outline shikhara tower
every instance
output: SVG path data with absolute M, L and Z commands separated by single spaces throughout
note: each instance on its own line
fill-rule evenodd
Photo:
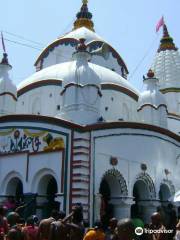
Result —
M 180 58 L 178 50 L 169 34 L 165 25 L 162 39 L 153 63 L 144 81 L 147 87 L 145 91 L 141 93 L 129 83 L 127 66 L 121 56 L 112 46 L 96 33 L 92 15 L 88 8 L 88 1 L 84 0 L 70 32 L 58 38 L 46 47 L 40 54 L 35 63 L 36 72 L 20 83 L 17 89 L 9 78 L 8 71 L 10 67 L 6 53 L 0 65 L 0 182 L 0 195 L 15 195 L 17 199 L 23 196 L 27 202 L 35 195 L 36 201 L 31 209 L 27 209 L 23 214 L 26 218 L 31 211 L 36 212 L 41 218 L 48 215 L 47 211 L 52 205 L 48 202 L 49 196 L 54 196 L 61 206 L 67 213 L 71 211 L 73 205 L 80 201 L 84 210 L 84 218 L 90 220 L 91 224 L 97 219 L 107 220 L 113 216 L 120 218 L 141 214 L 145 222 L 149 221 L 150 216 L 157 206 L 166 205 L 168 200 L 179 190 L 180 182 L 179 178 L 180 156 L 179 134 L 180 124 L 180 84 Z

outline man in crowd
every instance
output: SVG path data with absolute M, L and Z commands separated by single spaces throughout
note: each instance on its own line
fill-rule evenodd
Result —
M 49 236 L 51 223 L 55 221 L 59 218 L 59 214 L 58 211 L 54 210 L 51 212 L 51 216 L 49 218 L 45 219 L 43 219 L 40 223 L 38 231 L 38 239 L 41 240 L 48 240 L 48 238 Z
M 117 226 L 117 240 L 133 240 L 134 238 L 135 230 L 132 220 L 127 218 L 128 219 L 123 219 L 118 221 Z
M 105 237 L 105 232 L 104 234 L 102 223 L 100 221 L 96 221 L 95 226 L 94 228 L 90 229 L 89 230 L 85 235 L 83 239 L 84 240 L 103 240 L 107 239 Z

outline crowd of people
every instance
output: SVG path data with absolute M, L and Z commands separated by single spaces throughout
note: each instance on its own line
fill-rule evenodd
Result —
M 180 223 L 177 219 L 175 214 L 173 213 L 169 228 L 168 229 L 164 220 L 168 220 L 164 216 L 161 208 L 157 209 L 158 211 L 152 214 L 150 224 L 144 224 L 142 220 L 137 218 L 129 219 L 122 219 L 110 218 L 108 226 L 105 227 L 101 221 L 96 221 L 91 229 L 88 222 L 83 220 L 83 209 L 81 203 L 74 206 L 72 211 L 68 216 L 62 211 L 52 210 L 51 215 L 47 218 L 40 221 L 35 214 L 24 220 L 16 210 L 10 212 L 8 207 L 13 208 L 12 204 L 5 204 L 0 207 L 0 240 L 71 240 L 180 240 Z M 173 212 L 171 208 L 171 213 Z

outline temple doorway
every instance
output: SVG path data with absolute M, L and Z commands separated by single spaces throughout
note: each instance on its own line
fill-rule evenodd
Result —
M 126 183 L 123 177 L 118 170 L 113 169 L 108 171 L 104 174 L 100 184 L 99 192 L 101 196 L 100 216 L 102 223 L 103 221 L 104 226 L 107 226 L 109 222 L 109 219 L 113 217 L 121 218 L 121 210 L 120 203 L 123 198 L 128 195 L 127 192 L 127 188 Z
M 133 187 L 133 191 L 134 203 L 131 207 L 131 217 L 134 218 L 138 218 L 142 219 L 145 223 L 148 223 L 150 219 L 150 217 L 154 210 L 155 212 L 156 210 L 155 203 L 154 203 L 156 195 L 155 191 L 155 187 L 152 180 L 148 174 L 140 174 L 137 178 L 137 179 Z
M 37 202 L 38 204 L 38 208 L 42 210 L 40 214 L 42 218 L 50 217 L 52 209 L 53 210 L 59 210 L 60 204 L 59 202 L 55 201 L 56 194 L 58 193 L 58 187 L 56 179 L 51 175 L 49 174 L 47 175 L 45 175 L 40 179 L 37 190 L 38 196 Z
M 19 201 L 23 196 L 23 184 L 21 180 L 17 177 L 15 177 L 11 179 L 10 180 L 7 185 L 6 190 L 6 195 L 13 196 L 14 196 L 16 201 Z

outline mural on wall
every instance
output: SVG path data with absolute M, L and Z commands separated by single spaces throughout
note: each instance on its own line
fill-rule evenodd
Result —
M 65 147 L 64 141 L 65 141 L 64 137 L 58 134 L 52 133 L 53 132 L 44 131 L 29 129 L 17 129 L 14 128 L 10 129 L 0 130 L 0 154 L 9 153 L 13 153 L 27 151 L 31 152 L 46 151 L 57 150 L 64 149 Z

